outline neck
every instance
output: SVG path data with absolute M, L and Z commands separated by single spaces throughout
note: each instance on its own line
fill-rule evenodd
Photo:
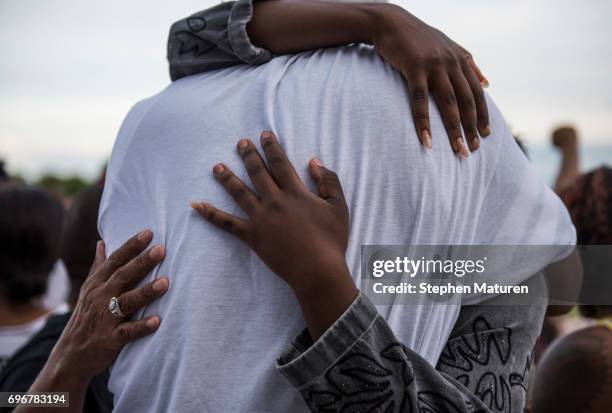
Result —
M 15 326 L 27 323 L 36 319 L 42 316 L 49 311 L 41 306 L 42 305 L 32 303 L 15 305 L 9 303 L 2 299 L 0 299 L 0 326 Z

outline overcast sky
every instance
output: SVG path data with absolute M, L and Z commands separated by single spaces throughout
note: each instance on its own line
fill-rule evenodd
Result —
M 0 0 L 0 156 L 6 160 L 10 170 L 32 177 L 45 170 L 67 173 L 77 172 L 92 176 L 102 165 L 109 153 L 122 119 L 133 103 L 160 90 L 169 82 L 165 58 L 165 41 L 170 24 L 177 19 L 218 2 L 214 1 L 107 0 L 103 1 L 71 0 Z M 554 123 L 571 121 L 578 125 L 585 143 L 611 143 L 612 137 L 612 2 L 604 0 L 579 1 L 561 0 L 466 0 L 465 1 L 396 1 L 417 16 L 442 30 L 472 52 L 491 83 L 490 92 L 512 126 L 531 144 L 545 142 Z

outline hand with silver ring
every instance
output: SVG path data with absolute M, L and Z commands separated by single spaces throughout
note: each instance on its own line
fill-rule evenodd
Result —
M 70 391 L 70 411 L 78 411 L 83 401 L 87 385 L 93 376 L 103 371 L 113 363 L 123 346 L 128 343 L 149 335 L 157 330 L 161 321 L 158 316 L 149 316 L 139 320 L 130 319 L 136 312 L 165 294 L 169 286 L 168 278 L 158 278 L 139 287 L 139 283 L 164 259 L 165 248 L 159 244 L 146 249 L 152 240 L 153 235 L 150 230 L 144 230 L 127 241 L 106 259 L 104 242 L 98 242 L 95 259 L 89 275 L 82 287 L 73 313 L 45 366 L 29 391 Z

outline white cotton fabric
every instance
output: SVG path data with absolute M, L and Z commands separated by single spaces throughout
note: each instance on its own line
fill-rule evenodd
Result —
M 481 149 L 465 161 L 453 154 L 435 104 L 430 106 L 434 149 L 424 150 L 416 137 L 404 80 L 369 47 L 353 46 L 278 57 L 263 66 L 240 66 L 179 79 L 154 97 L 139 102 L 129 113 L 119 133 L 109 164 L 98 224 L 109 253 L 142 228 L 152 228 L 155 242 L 166 244 L 167 258 L 145 281 L 164 275 L 170 278 L 170 291 L 139 315 L 161 315 L 162 324 L 155 334 L 125 347 L 114 365 L 109 383 L 118 412 L 151 411 L 293 412 L 308 411 L 300 396 L 274 368 L 274 360 L 304 325 L 298 304 L 290 289 L 239 241 L 202 220 L 189 206 L 191 200 L 205 200 L 230 213 L 242 213 L 211 175 L 213 165 L 222 160 L 247 182 L 247 177 L 235 147 L 239 138 L 252 137 L 257 142 L 261 130 L 273 129 L 304 180 L 313 188 L 305 165 L 315 155 L 340 176 L 351 212 L 351 228 L 347 259 L 353 276 L 359 281 L 360 244 L 574 244 L 575 234 L 566 210 L 555 194 L 547 187 L 515 143 L 494 103 L 488 98 L 492 135 L 481 142 Z M 378 308 L 402 342 L 435 365 L 459 312 L 459 303 L 441 305 L 425 302 L 420 306 L 394 306 Z

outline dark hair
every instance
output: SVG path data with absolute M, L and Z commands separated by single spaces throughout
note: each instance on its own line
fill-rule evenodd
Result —
M 560 194 L 569 211 L 577 232 L 577 243 L 583 245 L 587 244 L 594 245 L 612 245 L 612 168 L 603 166 L 581 176 L 571 185 Z
M 62 231 L 60 252 L 60 256 L 66 267 L 71 281 L 71 302 L 75 303 L 81 286 L 88 275 L 95 256 L 97 242 L 100 238 L 97 229 L 97 221 L 98 211 L 102 194 L 102 185 L 98 184 L 83 190 L 75 196 L 73 203 L 66 215 Z
M 0 295 L 9 302 L 16 305 L 28 303 L 31 299 L 43 295 L 46 291 L 48 276 L 58 258 L 58 244 L 63 215 L 63 208 L 60 201 L 44 190 L 17 184 L 8 184 L 0 187 Z
M 609 392 L 612 384 L 610 369 L 612 365 L 612 355 L 610 351 L 612 344 L 612 330 L 605 326 L 591 326 L 572 333 L 557 340 L 546 352 L 536 369 L 534 378 L 529 383 L 532 390 L 532 409 L 533 413 L 584 412 L 609 412 L 609 407 L 606 403 L 610 396 Z
M 612 168 L 603 166 L 580 176 L 573 184 L 561 191 L 560 196 L 568 208 L 577 233 L 577 244 L 582 245 L 612 245 Z M 582 263 L 583 267 L 583 279 L 581 295 L 581 302 L 588 302 L 588 297 L 600 297 L 602 291 L 609 291 L 612 286 L 612 277 L 608 276 L 610 259 L 606 250 L 600 250 L 590 249 L 586 257 L 583 255 Z M 612 314 L 612 305 L 592 305 L 588 304 L 579 306 L 580 313 L 586 317 L 595 318 L 604 317 Z

